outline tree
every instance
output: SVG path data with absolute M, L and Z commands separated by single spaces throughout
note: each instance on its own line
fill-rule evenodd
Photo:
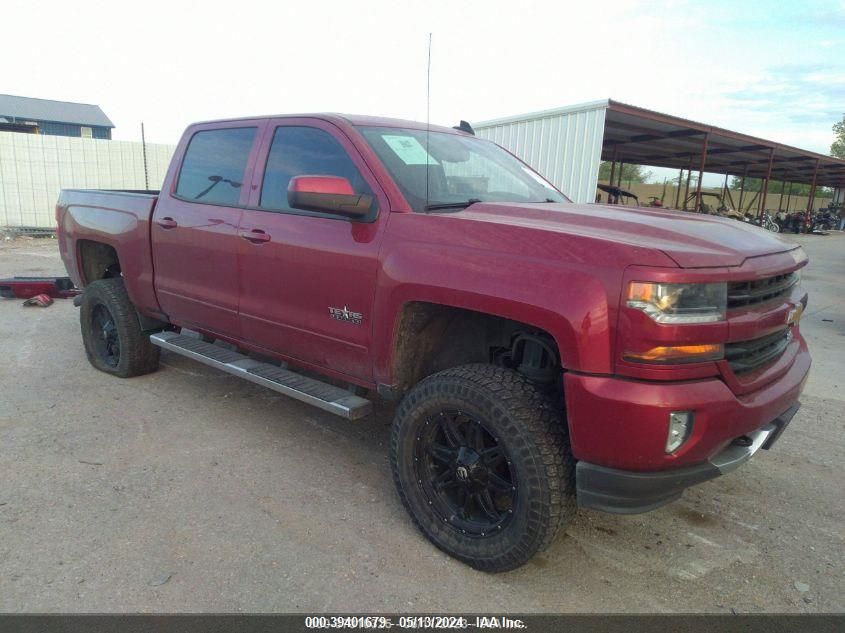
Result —
M 834 124 L 832 128 L 835 135 L 835 139 L 830 148 L 830 154 L 835 157 L 845 159 L 845 114 L 843 114 L 842 120 Z
M 787 182 L 783 190 L 785 195 L 791 192 L 791 196 L 810 196 L 811 184 L 802 183 L 791 183 Z M 762 179 L 754 178 L 746 178 L 744 189 L 745 193 L 756 193 L 762 191 Z M 779 195 L 783 185 L 782 181 L 771 180 L 767 190 L 769 195 Z M 739 176 L 732 176 L 729 186 L 732 191 L 740 191 L 742 184 L 742 178 Z M 832 190 L 826 187 L 817 187 L 816 197 L 826 197 L 832 194 Z
M 754 178 L 745 178 L 744 192 L 757 192 L 761 190 L 762 186 L 762 179 Z M 742 187 L 742 177 L 738 176 L 732 176 L 729 187 L 732 190 L 739 191 Z
M 624 164 L 622 170 L 622 182 L 629 185 L 632 183 L 645 183 L 652 176 L 652 172 L 646 170 L 642 165 L 628 164 Z M 603 160 L 600 165 L 598 180 L 608 182 L 611 174 L 611 163 Z M 614 186 L 619 179 L 619 168 L 617 164 L 614 174 Z

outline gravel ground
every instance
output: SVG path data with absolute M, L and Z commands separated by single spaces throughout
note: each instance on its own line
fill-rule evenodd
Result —
M 688 491 L 682 501 L 641 516 L 613 516 L 584 510 L 544 555 L 517 571 L 499 575 L 478 573 L 438 552 L 412 527 L 392 488 L 386 454 L 391 411 L 382 405 L 373 420 L 351 423 L 167 352 L 158 373 L 126 381 L 107 377 L 88 366 L 81 344 L 76 308 L 61 299 L 48 309 L 21 309 L 19 301 L 0 301 L 0 610 L 90 612 L 317 611 L 717 612 L 845 612 L 845 469 L 842 457 L 845 444 L 845 235 L 799 237 L 813 260 L 804 280 L 812 299 L 801 324 L 816 360 L 800 412 L 777 445 L 736 472 Z M 14 240 L 0 243 L 0 276 L 63 273 L 54 239 Z

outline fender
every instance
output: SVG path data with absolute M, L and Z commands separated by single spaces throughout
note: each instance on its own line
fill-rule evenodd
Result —
M 82 288 L 93 279 L 86 279 L 82 258 L 82 247 L 85 241 L 103 244 L 112 247 L 117 254 L 128 295 L 140 313 L 159 318 L 163 317 L 153 290 L 153 271 L 149 235 L 149 220 L 157 199 L 156 195 L 86 190 L 63 190 L 57 206 L 57 218 L 59 222 L 60 250 L 64 262 L 71 278 L 78 287 Z M 112 203 L 120 200 L 120 209 Z
M 436 222 L 439 236 L 449 236 L 450 217 L 394 214 L 381 255 L 381 268 L 374 309 L 375 321 L 384 324 L 382 334 L 374 336 L 374 377 L 377 383 L 394 384 L 394 353 L 401 315 L 406 304 L 418 301 L 466 309 L 518 321 L 544 330 L 556 340 L 565 369 L 601 374 L 611 374 L 617 306 L 621 289 L 622 271 L 612 264 L 587 266 L 573 258 L 573 238 L 568 235 L 566 247 L 561 244 L 560 257 L 541 257 L 523 252 L 522 248 L 528 241 L 512 240 L 497 251 L 467 247 L 447 239 L 426 240 L 424 228 Z M 414 240 L 405 240 L 401 232 L 413 220 Z M 611 250 L 613 246 L 588 244 L 584 248 Z M 665 256 L 657 252 L 653 258 L 662 265 L 668 265 Z
M 586 236 L 540 231 L 528 226 L 504 226 L 494 223 L 468 221 L 459 215 L 393 213 L 380 256 L 381 266 L 374 307 L 374 320 L 383 324 L 383 330 L 374 336 L 374 377 L 377 383 L 394 384 L 394 353 L 400 315 L 408 302 L 420 301 L 472 310 L 521 322 L 544 330 L 556 340 L 564 369 L 600 374 L 612 374 L 617 313 L 622 282 L 622 269 L 617 263 L 631 260 L 632 246 Z M 677 268 L 672 260 L 657 249 L 639 248 L 632 250 L 644 265 Z

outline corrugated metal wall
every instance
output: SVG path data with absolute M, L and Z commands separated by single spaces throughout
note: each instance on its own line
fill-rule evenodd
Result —
M 65 123 L 48 121 L 37 121 L 41 134 L 74 137 L 82 137 L 81 131 L 82 125 L 78 124 Z M 92 137 L 96 139 L 111 139 L 111 132 L 110 128 L 99 126 L 85 126 L 91 128 L 92 132 Z
M 142 143 L 0 132 L 0 226 L 19 226 L 49 228 L 55 227 L 55 204 L 61 188 L 145 189 Z M 176 146 L 147 143 L 147 161 L 150 189 L 159 189 Z
M 545 177 L 575 202 L 586 203 L 594 201 L 604 133 L 605 114 L 608 102 L 606 100 L 581 105 L 472 124 L 478 136 L 492 140 L 518 156 Z
M 0 113 L 0 118 L 19 123 L 25 122 L 30 123 L 36 123 L 38 127 L 38 133 L 46 135 L 51 135 L 75 137 L 82 137 L 81 129 L 83 124 L 49 121 L 32 118 L 14 117 Z M 92 138 L 101 139 L 111 139 L 111 128 L 102 126 L 90 125 L 86 125 L 92 129 Z

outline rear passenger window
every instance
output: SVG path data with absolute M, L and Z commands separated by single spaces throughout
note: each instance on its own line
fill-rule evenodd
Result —
M 308 127 L 285 126 L 276 128 L 268 158 L 263 181 L 260 203 L 261 208 L 272 210 L 291 210 L 287 200 L 287 188 L 292 177 L 303 175 L 325 175 L 341 177 L 348 179 L 356 193 L 372 195 L 372 191 L 341 144 L 330 134 L 318 128 Z
M 191 139 L 183 161 L 175 193 L 182 198 L 209 204 L 238 205 L 246 167 L 256 132 L 256 127 L 221 129 L 196 132 Z

